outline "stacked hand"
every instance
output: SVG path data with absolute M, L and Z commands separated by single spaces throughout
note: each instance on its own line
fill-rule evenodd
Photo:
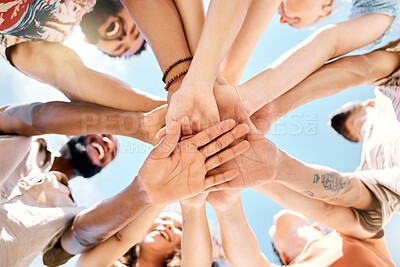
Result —
M 228 190 L 220 190 L 208 193 L 207 202 L 208 202 L 212 205 L 214 209 L 220 211 L 218 212 L 222 212 L 228 209 L 231 205 L 231 203 L 240 199 L 240 195 L 241 189 L 232 189 Z
M 153 204 L 162 204 L 174 202 L 196 195 L 206 190 L 211 187 L 230 180 L 238 175 L 238 171 L 235 167 L 231 168 L 227 168 L 223 171 L 215 174 L 207 174 L 207 172 L 227 162 L 237 156 L 243 153 L 248 149 L 249 145 L 247 141 L 241 141 L 228 149 L 223 150 L 248 132 L 248 126 L 244 124 L 236 126 L 234 120 L 226 120 L 195 135 L 179 142 L 181 134 L 181 127 L 178 122 L 172 121 L 162 142 L 152 150 L 140 170 L 138 177 L 138 181 L 145 193 L 149 202 Z M 182 129 L 187 129 L 191 127 L 187 118 L 182 119 Z
M 160 140 L 157 136 L 157 132 L 165 126 L 165 118 L 167 110 L 167 105 L 163 105 L 155 109 L 150 112 L 145 114 L 141 122 L 141 128 L 143 132 L 144 139 L 141 141 L 144 141 L 153 145 L 157 145 L 158 144 Z
M 231 189 L 252 188 L 270 181 L 275 178 L 276 172 L 276 168 L 279 162 L 279 149 L 259 131 L 250 120 L 245 110 L 239 104 L 235 108 L 237 120 L 241 123 L 246 123 L 249 127 L 249 132 L 246 138 L 250 145 L 249 149 L 241 155 L 237 157 L 233 160 L 224 164 L 215 170 L 212 170 L 209 175 L 220 173 L 230 169 L 237 168 L 239 172 L 238 176 L 222 184 L 211 187 L 208 191 L 212 191 L 224 189 Z

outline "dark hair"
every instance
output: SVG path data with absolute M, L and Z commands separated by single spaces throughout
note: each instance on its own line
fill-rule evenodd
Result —
M 125 6 L 123 4 L 120 0 L 97 0 L 93 10 L 83 16 L 80 26 L 85 36 L 87 41 L 91 44 L 96 45 L 100 37 L 98 31 L 99 26 L 103 24 L 109 16 L 117 16 Z M 140 48 L 133 54 L 129 56 L 122 56 L 125 58 L 135 55 L 135 56 L 139 55 L 146 50 L 146 41 L 144 40 Z M 105 55 L 115 58 L 123 57 L 119 55 L 111 55 L 107 53 L 100 49 Z
M 281 259 L 280 255 L 275 246 L 273 242 L 271 242 L 274 253 L 275 253 L 279 260 L 281 265 L 283 266 L 284 265 Z
M 122 58 L 127 59 L 133 56 L 138 56 L 144 51 L 147 49 L 147 42 L 144 38 L 141 46 L 134 54 L 128 55 L 113 55 L 109 54 L 104 51 L 100 49 L 104 54 L 112 58 Z
M 80 26 L 88 42 L 92 44 L 96 44 L 99 38 L 98 31 L 98 27 L 106 21 L 109 16 L 116 16 L 124 7 L 120 0 L 97 0 L 95 5 L 92 11 L 84 15 L 80 24 Z
M 331 127 L 338 133 L 342 135 L 343 137 L 352 142 L 358 142 L 358 140 L 353 137 L 345 125 L 346 121 L 352 112 L 357 109 L 363 106 L 362 103 L 357 101 L 358 102 L 351 102 L 347 103 L 337 110 L 335 112 L 331 113 L 330 118 Z
M 85 137 L 87 137 L 83 135 L 70 138 L 67 144 L 70 152 L 72 164 L 73 164 L 76 174 L 85 178 L 90 178 L 98 173 L 103 169 L 101 167 L 93 163 L 93 162 L 86 149 L 86 142 Z
M 126 254 L 118 260 L 123 264 L 129 266 L 135 266 L 140 253 L 140 244 L 138 243 L 131 248 Z M 219 240 L 212 238 L 213 248 L 213 259 L 212 267 L 217 267 L 221 265 L 217 262 L 225 261 L 225 256 L 224 258 L 222 246 Z M 181 251 L 180 247 L 164 262 L 163 267 L 181 267 L 181 257 L 182 259 Z

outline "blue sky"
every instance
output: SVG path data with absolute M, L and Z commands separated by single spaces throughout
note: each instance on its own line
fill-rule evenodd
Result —
M 333 132 L 327 125 L 327 118 L 331 112 L 346 102 L 353 100 L 363 100 L 374 97 L 373 88 L 365 86 L 361 86 L 346 91 L 334 96 L 312 102 L 286 115 L 275 125 L 267 136 L 280 148 L 304 162 L 325 165 L 342 172 L 350 172 L 355 170 L 360 161 L 361 145 L 348 142 Z M 114 195 L 131 182 L 151 148 L 142 142 L 126 138 L 121 138 L 120 150 L 115 162 L 105 169 L 101 174 L 90 180 L 78 178 L 71 181 L 71 188 L 78 205 L 89 206 L 107 197 Z M 81 55 L 86 65 L 94 69 L 117 77 L 135 87 L 156 95 L 166 97 L 161 80 L 162 75 L 154 56 L 151 51 L 145 52 L 142 56 L 128 60 L 112 59 L 106 57 L 94 47 L 83 42 L 83 38 L 79 30 L 65 43 Z M 262 37 L 255 50 L 243 75 L 242 83 L 260 72 L 282 54 L 311 34 L 312 29 L 304 29 L 300 30 L 279 24 L 276 16 Z M 18 72 L 2 59 L 0 65 L 1 70 L 0 75 L 3 84 L 0 90 L 0 105 L 25 102 L 38 101 L 65 100 L 64 96 L 51 87 L 39 83 Z M 268 230 L 272 223 L 272 216 L 282 208 L 265 197 L 251 190 L 244 190 L 242 194 L 244 208 L 247 218 L 257 237 L 261 249 L 272 263 L 278 263 L 271 246 Z M 400 216 L 395 215 L 385 229 L 389 249 L 396 264 L 400 264 L 400 254 L 398 250 L 400 243 L 400 228 L 395 226 L 400 224 Z M 65 140 L 64 136 L 46 136 L 53 149 L 58 149 Z M 323 24 L 346 20 L 348 12 L 347 8 L 335 16 Z M 384 38 L 383 43 L 399 37 L 399 30 Z M 216 221 L 213 211 L 209 208 L 208 213 L 211 220 Z M 40 261 L 36 261 L 30 266 L 41 266 Z M 357 54 L 367 52 L 362 50 L 353 52 Z M 73 266 L 73 260 L 65 266 Z

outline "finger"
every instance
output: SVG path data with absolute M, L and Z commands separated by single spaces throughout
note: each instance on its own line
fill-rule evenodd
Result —
M 232 130 L 219 137 L 210 143 L 203 147 L 199 149 L 202 154 L 203 154 L 205 158 L 207 158 L 213 155 L 227 147 L 239 138 L 247 134 L 249 129 L 247 125 L 245 124 L 241 124 L 236 127 Z
M 230 119 L 231 120 L 226 120 L 219 123 L 218 124 L 204 130 L 199 133 L 192 138 L 191 141 L 196 147 L 201 147 L 209 143 L 216 138 L 232 129 L 235 125 L 236 124 L 234 120 Z
M 192 120 L 192 132 L 194 135 L 200 132 L 201 130 L 201 126 L 200 119 L 197 117 L 193 117 Z
M 192 135 L 192 130 L 190 124 L 189 118 L 186 116 L 184 116 L 181 121 L 182 136 Z
M 245 109 L 240 105 L 236 105 L 235 108 L 235 114 L 238 121 L 238 123 L 244 123 L 248 125 L 249 126 L 248 139 L 251 140 L 249 139 L 263 138 L 264 136 L 255 126 L 249 117 Z
M 224 182 L 220 184 L 212 186 L 206 189 L 205 192 L 210 192 L 219 191 L 223 190 L 236 189 L 236 188 L 232 186 L 232 184 L 228 181 L 226 182 Z
M 172 122 L 169 128 L 168 130 L 167 128 L 166 134 L 162 141 L 157 145 L 151 153 L 151 157 L 156 159 L 165 158 L 169 156 L 172 153 L 176 146 L 180 138 L 180 127 L 179 123 L 175 122 Z
M 166 135 L 167 129 L 168 128 L 164 127 L 162 128 L 157 132 L 156 137 L 160 140 Z
M 208 171 L 217 167 L 240 155 L 246 151 L 247 151 L 250 146 L 249 142 L 245 140 L 243 140 L 234 146 L 228 149 L 217 154 L 206 160 L 205 167 L 207 171 Z
M 214 175 L 206 177 L 205 179 L 204 188 L 206 190 L 211 187 L 217 185 L 231 180 L 236 177 L 239 173 L 237 169 L 231 169 L 219 174 Z

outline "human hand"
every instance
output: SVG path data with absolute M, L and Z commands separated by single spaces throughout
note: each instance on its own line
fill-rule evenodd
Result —
M 168 109 L 167 114 L 167 129 L 173 121 L 178 122 L 185 116 L 191 117 L 195 116 L 199 118 L 201 122 L 201 130 L 212 126 L 216 124 L 220 121 L 217 105 L 212 90 L 206 87 L 196 86 L 190 86 L 183 85 L 171 98 Z
M 143 138 L 142 141 L 149 143 L 153 145 L 157 145 L 158 144 L 160 140 L 157 136 L 157 132 L 165 126 L 165 118 L 167 110 L 167 105 L 163 105 L 145 114 L 141 122 L 141 126 Z
M 241 103 L 240 99 L 236 90 L 234 86 L 226 84 L 224 85 L 216 84 L 214 87 L 214 94 L 216 102 L 218 107 L 219 113 L 219 115 L 222 120 L 235 118 L 235 106 Z
M 233 168 L 238 168 L 240 171 L 238 176 L 231 180 L 221 184 L 209 188 L 208 191 L 212 191 L 224 189 L 245 188 L 252 188 L 270 181 L 275 178 L 279 159 L 279 149 L 256 128 L 250 120 L 245 110 L 239 105 L 235 107 L 236 115 L 236 119 L 241 123 L 246 123 L 249 127 L 249 132 L 246 137 L 246 140 L 250 143 L 250 148 L 244 153 L 233 160 L 222 165 L 216 169 L 211 171 L 209 175 L 220 173 Z
M 255 127 L 263 134 L 266 135 L 270 130 L 273 124 L 280 118 L 280 114 L 276 114 L 275 107 L 275 101 L 271 101 L 253 114 L 252 114 L 250 118 Z
M 237 176 L 238 172 L 235 168 L 225 170 L 215 175 L 206 175 L 208 171 L 215 168 L 241 154 L 248 149 L 248 141 L 242 141 L 228 149 L 221 151 L 248 132 L 248 126 L 243 124 L 235 127 L 235 122 L 232 120 L 226 120 L 191 137 L 179 142 L 181 127 L 178 122 L 172 121 L 166 135 L 159 145 L 152 150 L 139 171 L 138 182 L 146 193 L 148 201 L 152 204 L 164 204 L 178 201 L 198 194 L 210 187 L 227 181 Z M 182 124 L 188 124 L 189 120 L 186 118 L 182 120 Z M 191 126 L 182 125 L 182 128 Z
M 227 190 L 220 190 L 208 193 L 207 202 L 208 202 L 212 205 L 215 210 L 220 211 L 225 211 L 231 204 L 233 202 L 239 199 L 240 199 L 240 195 L 241 189 L 231 189 Z

